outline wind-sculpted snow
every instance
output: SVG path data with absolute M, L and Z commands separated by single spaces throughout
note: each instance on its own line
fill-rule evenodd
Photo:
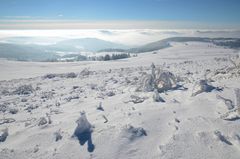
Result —
M 231 50 L 199 43 L 175 44 L 170 48 L 154 53 L 141 54 L 137 57 L 119 61 L 88 63 L 68 63 L 72 67 L 60 64 L 62 70 L 66 66 L 65 72 L 55 71 L 55 63 L 49 66 L 48 72 L 44 71 L 36 76 L 27 76 L 0 81 L 0 159 L 50 158 L 57 159 L 64 159 L 69 158 L 74 159 L 83 158 L 110 159 L 114 158 L 119 159 L 126 158 L 147 159 L 161 158 L 165 159 L 176 158 L 200 158 L 238 159 L 240 155 L 239 98 L 240 78 L 238 62 L 239 58 Z M 71 67 L 79 68 L 74 70 Z M 197 49 L 199 54 L 195 53 Z M 205 51 L 209 51 L 206 55 Z

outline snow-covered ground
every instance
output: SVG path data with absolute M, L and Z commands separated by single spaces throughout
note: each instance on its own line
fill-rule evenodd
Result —
M 67 63 L 48 63 L 5 61 L 0 60 L 0 142 L 0 159 L 50 158 L 57 159 L 85 159 L 89 158 L 104 159 L 120 159 L 124 158 L 145 159 L 161 158 L 166 159 L 179 158 L 200 159 L 204 158 L 229 159 L 238 159 L 240 155 L 240 117 L 237 113 L 236 88 L 240 88 L 240 65 L 238 59 L 233 57 L 238 55 L 238 51 L 216 46 L 212 44 L 195 42 L 187 43 L 172 43 L 173 47 L 154 52 L 144 53 L 132 58 L 114 61 L 91 61 Z M 141 89 L 151 81 L 153 75 L 151 66 L 152 62 L 157 67 L 153 70 L 169 71 L 176 77 L 174 83 L 181 87 L 173 87 L 158 94 L 165 102 L 154 102 L 155 92 Z M 203 79 L 209 83 L 201 87 L 198 83 Z M 236 62 L 236 67 L 232 61 Z

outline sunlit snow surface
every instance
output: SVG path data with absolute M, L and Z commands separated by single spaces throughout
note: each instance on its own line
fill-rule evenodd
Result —
M 155 158 L 171 159 L 176 158 L 193 159 L 211 158 L 224 159 L 238 159 L 240 155 L 240 120 L 223 120 L 230 111 L 224 101 L 216 97 L 220 96 L 232 100 L 236 108 L 234 89 L 240 88 L 239 68 L 223 71 L 234 66 L 228 58 L 239 54 L 238 51 L 216 46 L 212 44 L 195 42 L 188 43 L 172 43 L 172 47 L 153 52 L 144 53 L 127 59 L 114 61 L 91 61 L 68 63 L 59 63 L 21 62 L 0 60 L 0 132 L 8 127 L 8 135 L 5 141 L 0 143 L 0 159 L 48 158 L 63 159 L 69 158 L 74 159 L 84 158 L 111 159 L 134 158 L 138 159 Z M 153 102 L 153 92 L 136 91 L 145 75 L 151 73 L 151 66 L 152 62 L 159 68 L 169 71 L 182 79 L 181 83 L 188 90 L 174 90 L 159 94 L 166 102 Z M 206 78 L 211 78 L 211 84 L 222 89 L 221 91 L 204 92 L 192 97 L 195 83 Z M 87 127 L 85 136 L 86 142 L 81 142 L 74 134 L 81 113 L 86 115 Z M 138 103 L 131 102 L 134 95 L 144 100 Z M 103 110 L 97 109 L 101 101 Z M 56 136 L 62 136 L 56 142 Z M 21 86 L 26 86 L 21 92 Z M 72 71 L 76 74 L 68 74 Z

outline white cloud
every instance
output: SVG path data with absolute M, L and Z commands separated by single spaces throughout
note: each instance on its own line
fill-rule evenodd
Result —
M 33 17 L 30 16 L 3 16 L 4 19 L 29 19 Z
M 90 21 L 68 20 L 44 20 L 40 19 L 36 20 L 31 19 L 27 19 L 28 16 L 26 16 L 25 19 L 19 19 L 21 18 L 8 20 L 7 19 L 3 20 L 0 20 L 0 29 L 218 29 L 235 28 L 239 28 L 240 24 L 233 25 L 229 24 L 218 24 L 198 22 L 182 21 L 129 21 L 125 20 L 119 21 Z
M 228 31 L 220 32 L 216 31 L 200 32 L 197 30 L 193 30 L 191 29 L 187 30 L 179 29 L 181 30 L 174 29 L 176 30 L 167 29 L 169 30 L 149 29 L 105 29 L 103 33 L 101 29 L 61 29 L 59 30 L 0 30 L 0 38 L 13 37 L 19 36 L 24 37 L 28 36 L 29 37 L 47 37 L 55 39 L 65 39 L 84 38 L 88 37 L 93 38 L 97 38 L 105 40 L 124 44 L 129 45 L 140 45 L 160 40 L 165 38 L 177 36 L 190 36 L 211 37 L 240 37 L 240 31 Z M 110 35 L 105 33 L 106 31 L 113 34 Z

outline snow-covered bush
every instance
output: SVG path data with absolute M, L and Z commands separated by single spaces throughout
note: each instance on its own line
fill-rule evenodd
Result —
M 22 98 L 21 101 L 22 102 L 27 102 L 27 99 L 26 98 Z
M 240 66 L 240 58 L 237 54 L 237 56 L 229 57 L 229 61 L 233 64 L 235 68 L 239 68 Z
M 13 114 L 17 114 L 18 113 L 18 109 L 16 108 L 10 108 L 9 111 L 9 113 Z
M 232 63 L 232 66 L 230 66 L 215 70 L 213 75 L 212 78 L 213 79 L 222 79 L 220 78 L 225 79 L 235 77 L 240 77 L 240 60 L 239 56 L 234 56 L 236 57 L 229 57 L 228 61 Z
M 136 104 L 144 102 L 144 100 L 147 98 L 137 96 L 135 95 L 131 95 L 130 98 L 131 98 L 129 102 L 134 102 L 132 103 Z
M 97 111 L 98 110 L 104 111 L 104 108 L 102 107 L 102 103 L 101 101 L 97 107 Z
M 54 133 L 55 140 L 56 142 L 62 139 L 63 138 L 61 129 L 60 129 Z
M 80 98 L 79 95 L 71 95 L 73 96 L 66 97 L 65 100 L 69 102 L 74 99 L 79 99 Z
M 151 74 L 146 74 L 148 75 L 144 76 L 141 82 L 141 85 L 137 90 L 149 92 L 153 91 L 156 89 L 159 93 L 173 89 L 175 89 L 177 86 L 177 81 L 178 81 L 176 76 L 172 73 L 168 71 L 164 71 L 160 69 L 156 69 L 155 65 L 153 63 L 151 66 Z
M 212 86 L 208 80 L 201 80 L 195 84 L 193 88 L 192 95 L 193 96 L 195 96 L 203 92 L 211 92 L 213 90 L 221 90 L 217 87 Z
M 6 103 L 2 103 L 4 104 L 0 104 L 0 112 L 6 112 L 8 108 Z
M 231 145 L 233 144 L 229 141 L 227 139 L 220 131 L 217 130 L 213 133 L 216 135 L 217 139 L 221 140 L 220 141 L 225 143 L 229 145 Z
M 32 85 L 28 84 L 30 85 L 23 85 L 18 87 L 13 93 L 13 94 L 24 95 L 30 94 L 34 92 L 34 87 L 33 89 Z
M 2 118 L 4 119 L 0 119 L 0 125 L 11 123 L 17 121 L 15 119 L 11 118 Z
M 81 112 L 81 114 L 80 118 L 76 121 L 77 125 L 77 126 L 74 132 L 73 136 L 77 137 L 79 141 L 80 145 L 84 145 L 87 141 L 88 142 L 87 147 L 88 145 L 88 152 L 93 152 L 95 148 L 94 144 L 92 142 L 92 136 L 91 138 L 92 130 L 92 126 L 87 119 L 86 116 L 85 112 Z
M 52 123 L 51 116 L 49 113 L 46 113 L 46 116 L 48 120 L 48 124 L 51 124 Z
M 8 133 L 8 128 L 5 129 L 1 131 L 0 132 L 0 142 L 4 142 L 7 138 L 9 134 Z
M 156 87 L 158 91 L 158 92 L 162 92 L 167 91 L 173 89 L 177 86 L 177 79 L 174 75 L 173 73 L 166 71 L 159 71 L 157 75 L 156 74 L 155 84 L 156 82 Z
M 127 134 L 126 133 L 127 137 L 131 140 L 135 140 L 134 139 L 144 136 L 147 136 L 147 134 L 145 130 L 146 129 L 144 129 L 141 127 L 135 127 L 131 125 L 127 125 L 125 129 L 125 130 Z
M 87 119 L 85 112 L 81 112 L 81 115 L 76 122 L 77 124 L 77 126 L 74 132 L 74 136 L 78 136 L 82 134 L 83 133 L 87 132 L 91 132 L 92 130 L 92 126 Z
M 234 104 L 233 104 L 232 100 L 228 99 L 225 98 L 220 96 L 220 95 L 215 96 L 219 99 L 223 100 L 229 111 L 230 110 L 234 108 Z
M 139 89 L 137 90 L 141 90 L 146 92 L 150 92 L 154 90 L 154 77 L 153 79 L 152 75 L 146 75 L 143 79 L 141 83 L 141 85 Z
M 236 105 L 238 112 L 239 116 L 240 114 L 240 89 L 238 88 L 239 89 L 235 89 L 236 99 Z
M 51 91 L 45 91 L 47 92 L 42 92 L 41 94 L 41 98 L 44 99 L 52 99 L 54 94 L 56 93 Z
M 46 75 L 42 77 L 45 79 L 51 79 L 56 77 L 58 75 L 56 74 L 46 74 Z
M 57 77 L 62 78 L 76 78 L 77 76 L 77 74 L 73 72 L 69 72 L 71 73 L 57 74 L 45 74 L 47 75 L 43 76 L 43 79 L 52 79 Z
M 36 105 L 29 105 L 28 107 L 23 110 L 28 110 L 26 111 L 31 112 L 33 110 L 38 108 L 40 106 Z
M 80 72 L 81 77 L 82 76 L 87 76 L 91 74 L 93 74 L 91 73 L 93 72 L 88 70 L 90 69 L 86 68 L 84 69 Z
M 112 91 L 110 91 L 105 94 L 110 97 L 115 95 L 116 94 Z
M 156 102 L 166 102 L 162 99 L 164 98 L 161 98 L 157 89 L 155 89 L 154 92 L 153 96 L 153 100 Z
M 77 76 L 78 75 L 73 72 L 71 72 L 64 75 L 66 76 L 64 77 L 69 78 L 76 78 Z
M 38 123 L 38 126 L 46 125 L 48 122 L 46 118 L 45 117 L 41 117 Z

